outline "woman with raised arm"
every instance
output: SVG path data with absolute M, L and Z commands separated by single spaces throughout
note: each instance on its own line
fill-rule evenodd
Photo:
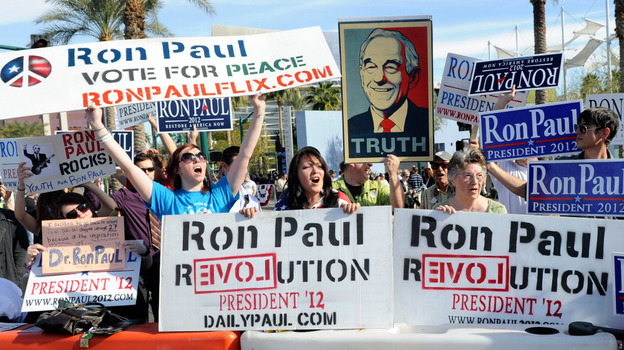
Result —
M 257 94 L 250 99 L 254 109 L 254 114 L 246 136 L 241 146 L 239 155 L 233 162 L 227 175 L 216 184 L 212 186 L 207 174 L 207 156 L 196 146 L 187 144 L 179 146 L 171 156 L 167 169 L 168 178 L 173 179 L 174 189 L 172 190 L 150 180 L 142 170 L 134 165 L 123 149 L 117 144 L 110 133 L 102 123 L 102 110 L 98 107 L 92 106 L 87 109 L 86 114 L 88 125 L 94 132 L 96 138 L 103 146 L 116 163 L 122 168 L 144 201 L 157 216 L 176 214 L 212 213 L 227 212 L 235 201 L 242 183 L 246 174 L 250 159 L 261 133 L 266 104 L 261 94 Z

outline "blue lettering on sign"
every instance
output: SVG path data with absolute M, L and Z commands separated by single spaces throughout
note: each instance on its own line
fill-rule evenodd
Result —
M 19 154 L 17 150 L 17 142 L 15 141 L 0 141 L 0 157 L 5 158 L 15 157 L 19 157 Z

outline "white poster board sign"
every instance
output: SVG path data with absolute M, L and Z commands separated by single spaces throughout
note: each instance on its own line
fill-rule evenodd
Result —
M 77 304 L 91 302 L 97 302 L 109 306 L 132 305 L 136 304 L 141 257 L 131 252 L 126 251 L 126 267 L 118 270 L 78 272 L 43 275 L 40 256 L 36 258 L 29 276 L 22 306 L 22 312 L 53 310 L 58 304 L 58 300 L 65 300 Z
M 320 27 L 239 36 L 167 38 L 97 42 L 0 53 L 0 95 L 5 102 L 0 119 L 82 109 L 90 105 L 105 106 L 184 99 L 241 96 L 271 92 L 338 78 L 340 73 Z M 38 103 L 30 102 L 34 95 Z
M 17 190 L 18 186 L 17 168 L 18 168 L 20 160 L 19 151 L 17 144 L 17 139 L 12 139 L 0 139 L 0 178 L 8 191 L 13 191 Z
M 412 210 L 395 210 L 394 252 L 395 310 L 395 322 L 417 325 L 478 325 L 486 327 L 513 325 L 545 325 L 563 330 L 573 321 L 584 321 L 621 329 L 624 325 L 624 318 L 614 315 L 616 310 L 612 252 L 624 251 L 621 221 L 600 219 L 550 217 L 459 212 L 451 215 L 438 211 Z
M 448 53 L 435 110 L 434 115 L 440 117 L 453 120 L 464 123 L 475 125 L 479 125 L 479 113 L 484 112 L 491 111 L 498 100 L 499 94 L 489 94 L 472 96 L 468 96 L 468 91 L 470 87 L 472 71 L 476 62 L 481 60 L 452 53 Z M 507 108 L 515 108 L 525 106 L 528 95 L 528 91 L 519 91 L 513 100 L 508 103 Z
M 82 130 L 84 131 L 70 132 L 56 135 L 18 139 L 18 146 L 20 154 L 20 161 L 25 162 L 27 167 L 31 167 L 32 176 L 25 179 L 25 193 L 29 194 L 54 191 L 76 186 L 108 175 L 112 175 L 116 172 L 115 163 L 96 139 L 92 130 Z
M 387 207 L 363 207 L 352 215 L 345 214 L 341 208 L 257 213 L 254 219 L 246 219 L 240 214 L 183 215 L 163 216 L 163 244 L 161 266 L 161 299 L 159 331 L 263 330 L 365 328 L 386 328 L 392 326 L 392 309 L 391 208 Z

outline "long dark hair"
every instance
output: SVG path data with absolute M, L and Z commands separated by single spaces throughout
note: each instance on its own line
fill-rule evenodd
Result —
M 323 188 L 321 194 L 325 208 L 332 208 L 338 206 L 338 196 L 332 189 L 332 180 L 329 174 L 327 164 L 324 159 L 316 148 L 310 146 L 306 146 L 298 150 L 291 161 L 288 172 L 288 194 L 289 205 L 291 209 L 304 209 L 308 201 L 301 187 L 298 177 L 298 168 L 302 160 L 307 157 L 314 157 L 318 159 L 324 172 L 323 181 Z
M 92 204 L 82 194 L 71 192 L 61 194 L 55 202 L 56 219 L 64 219 L 62 212 L 63 205 L 74 204 L 86 204 L 92 212 L 93 217 L 97 217 L 97 213 Z
M 180 162 L 180 158 L 182 154 L 187 148 L 192 149 L 196 149 L 201 150 L 198 146 L 190 144 L 183 144 L 177 148 L 171 156 L 168 163 L 166 171 L 167 177 L 169 179 L 173 179 L 173 186 L 174 190 L 182 189 L 182 184 L 180 175 L 177 172 Z M 203 187 L 202 192 L 206 193 L 206 192 L 211 190 L 211 183 L 206 173 L 203 182 Z M 206 172 L 208 172 L 209 165 L 207 162 L 206 167 Z

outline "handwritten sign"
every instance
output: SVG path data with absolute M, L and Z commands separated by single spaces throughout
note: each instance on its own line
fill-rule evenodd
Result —
M 19 149 L 17 143 L 17 139 L 0 139 L 0 177 L 7 190 L 12 191 L 17 190 L 18 186 L 17 168 L 18 168 L 20 161 Z
M 563 62 L 562 57 L 562 53 L 554 53 L 552 54 L 544 54 L 532 56 L 526 56 L 495 60 L 476 62 L 472 75 L 468 96 L 477 95 L 506 92 L 510 92 L 515 84 L 517 91 L 556 88 L 559 84 L 559 80 Z
M 126 251 L 125 260 L 126 264 L 125 268 L 117 270 L 64 273 L 44 275 L 42 269 L 41 259 L 37 257 L 32 267 L 25 292 L 22 307 L 22 312 L 53 310 L 58 304 L 59 300 L 64 300 L 76 304 L 92 302 L 97 302 L 109 306 L 134 305 L 137 299 L 137 292 L 141 262 L 141 257 L 132 252 Z
M 247 330 L 362 328 L 386 328 L 392 325 L 391 227 L 391 209 L 387 207 L 363 207 L 352 215 L 345 214 L 341 209 L 323 209 L 257 213 L 255 219 L 246 219 L 240 214 L 182 215 L 163 216 L 163 244 L 161 266 L 161 299 L 169 301 L 161 304 L 159 331 Z
M 529 162 L 527 190 L 528 214 L 555 214 L 589 216 L 624 216 L 624 161 L 618 160 L 602 160 L 566 160 Z
M 198 131 L 211 131 L 232 130 L 232 117 L 233 113 L 230 98 L 211 98 L 187 100 L 163 101 L 157 103 L 157 109 L 159 132 L 188 132 L 193 130 L 194 125 Z
M 542 105 L 480 113 L 481 137 L 481 144 L 485 152 L 486 158 L 490 161 L 509 159 L 517 159 L 575 153 L 579 152 L 576 143 L 576 134 L 574 130 L 574 126 L 582 109 L 581 101 L 566 102 L 546 104 Z
M 99 218 L 76 220 L 51 220 L 42 222 L 42 238 L 43 244 L 47 249 L 42 254 L 42 270 L 44 274 L 48 274 L 58 272 L 89 271 L 107 270 L 123 268 L 125 264 L 125 250 L 122 244 L 124 240 L 123 217 L 105 217 Z
M 167 38 L 97 42 L 0 53 L 0 71 L 7 72 L 0 81 L 0 95 L 3 101 L 30 101 L 34 95 L 38 97 L 37 103 L 4 103 L 0 119 L 82 109 L 92 104 L 99 106 L 125 105 L 133 103 L 241 96 L 287 89 L 322 81 L 340 78 L 340 73 L 320 27 L 309 28 L 242 36 Z M 32 76 L 36 76 L 37 80 L 28 80 Z
M 586 100 L 585 104 L 586 108 L 599 107 L 603 107 L 608 108 L 614 111 L 618 117 L 620 126 L 617 133 L 613 139 L 611 143 L 614 144 L 624 144 L 624 122 L 623 118 L 624 108 L 624 93 L 615 93 L 613 94 L 600 94 L 586 95 Z
M 448 53 L 447 58 L 434 114 L 440 117 L 474 125 L 478 125 L 479 121 L 479 113 L 484 112 L 491 111 L 498 100 L 498 94 L 490 94 L 474 96 L 468 96 L 468 92 L 475 63 L 481 60 L 452 53 Z M 528 95 L 528 91 L 519 91 L 514 99 L 507 104 L 507 108 L 517 108 L 525 105 Z
M 624 326 L 624 318 L 615 316 L 614 284 L 612 252 L 623 251 L 624 243 L 621 238 L 621 223 L 615 220 L 545 217 L 538 216 L 460 212 L 450 215 L 437 211 L 399 209 L 395 211 L 394 234 L 395 322 L 413 325 L 466 325 L 488 327 L 508 327 L 512 325 L 543 325 L 566 331 L 570 322 L 581 320 L 620 329 Z
M 63 189 L 101 178 L 115 173 L 115 165 L 112 159 L 96 139 L 93 131 L 89 130 L 71 132 L 50 136 L 26 138 L 20 138 L 17 145 L 20 153 L 20 161 L 26 162 L 26 166 L 31 167 L 32 176 L 25 179 L 26 194 L 46 192 Z

